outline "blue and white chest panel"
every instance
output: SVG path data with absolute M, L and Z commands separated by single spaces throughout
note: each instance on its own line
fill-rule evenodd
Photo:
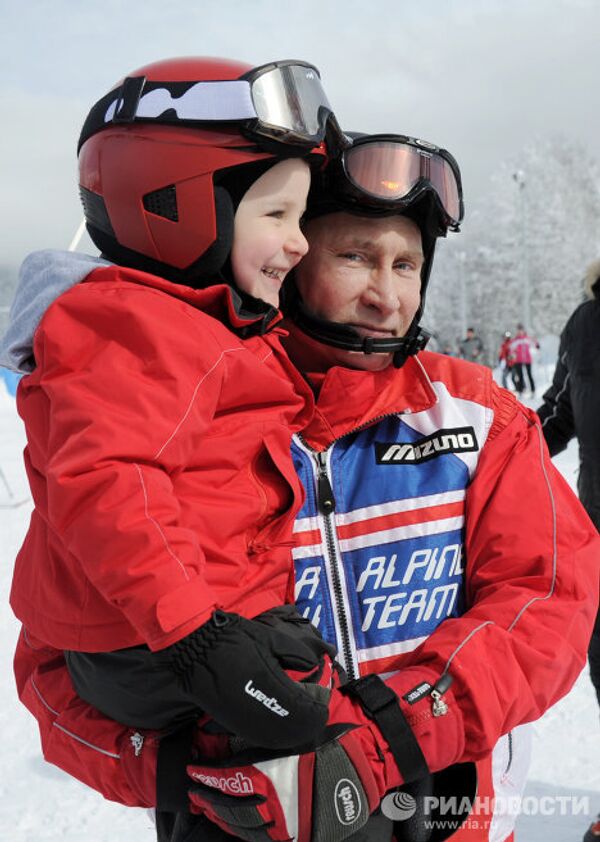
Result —
M 297 606 L 337 648 L 343 665 L 352 675 L 388 671 L 399 654 L 413 650 L 447 617 L 460 615 L 464 609 L 464 499 L 491 422 L 491 411 L 477 403 L 450 398 L 444 384 L 434 383 L 439 402 L 426 411 L 409 415 L 390 415 L 375 424 L 337 439 L 325 452 L 318 454 L 297 436 L 292 443 L 293 462 L 306 490 L 306 501 L 296 521 L 294 555 Z M 327 504 L 328 496 L 334 499 L 334 509 Z

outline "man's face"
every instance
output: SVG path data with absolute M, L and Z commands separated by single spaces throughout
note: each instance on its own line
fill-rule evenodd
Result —
M 378 218 L 357 217 L 343 212 L 313 219 L 304 230 L 310 246 L 309 252 L 296 269 L 296 283 L 307 309 L 315 316 L 354 328 L 360 335 L 378 338 L 401 337 L 405 335 L 420 305 L 421 273 L 424 258 L 419 227 L 409 219 L 401 216 Z M 324 346 L 331 364 L 366 370 L 380 370 L 391 363 L 392 354 L 364 354 Z

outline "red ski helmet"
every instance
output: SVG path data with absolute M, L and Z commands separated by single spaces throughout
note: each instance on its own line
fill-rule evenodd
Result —
M 118 84 L 92 108 L 84 124 L 79 142 L 79 185 L 87 228 L 92 240 L 109 259 L 196 286 L 207 281 L 223 266 L 231 248 L 236 197 L 218 182 L 234 169 L 242 168 L 235 176 L 247 187 L 271 165 L 287 157 L 323 150 L 323 140 L 332 114 L 315 67 L 301 62 L 280 62 L 257 68 L 227 59 L 189 57 L 163 60 L 139 69 Z

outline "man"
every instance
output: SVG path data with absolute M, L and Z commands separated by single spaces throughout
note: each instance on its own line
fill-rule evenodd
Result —
M 302 748 L 291 756 L 243 755 L 212 763 L 198 757 L 186 783 L 174 763 L 173 741 L 110 726 L 73 697 L 59 654 L 49 666 L 47 654 L 22 653 L 20 683 L 24 700 L 40 720 L 46 756 L 104 793 L 130 804 L 155 804 L 156 754 L 160 793 L 170 784 L 173 804 L 186 805 L 188 787 L 195 784 L 191 804 L 228 834 L 247 839 L 359 839 L 366 819 L 395 787 L 472 760 L 480 765 L 480 796 L 507 795 L 520 791 L 527 754 L 526 734 L 517 726 L 534 719 L 569 689 L 582 665 L 596 597 L 598 539 L 569 489 L 550 465 L 532 414 L 494 384 L 488 369 L 420 351 L 424 343 L 419 324 L 437 236 L 460 222 L 459 202 L 451 202 L 432 178 L 405 185 L 396 197 L 355 197 L 360 174 L 350 153 L 342 163 L 354 181 L 313 202 L 306 233 L 313 251 L 299 268 L 288 309 L 293 316 L 287 350 L 314 388 L 317 409 L 306 430 L 293 441 L 293 460 L 306 491 L 306 502 L 295 524 L 294 556 L 297 605 L 337 647 L 351 683 L 343 690 L 331 691 L 329 725 L 322 746 Z M 442 151 L 405 138 L 364 138 L 351 148 L 362 155 L 400 151 L 422 166 L 448 162 Z M 488 811 L 454 838 L 509 840 L 514 816 L 490 816 Z M 386 802 L 375 833 L 361 838 L 388 840 L 427 829 L 399 821 L 398 804 Z M 53 669 L 63 696 L 45 704 L 40 685 Z M 212 747 L 209 734 L 195 736 L 202 750 Z M 384 183 L 398 185 L 403 180 L 393 168 Z M 527 494 L 527 512 L 518 502 Z
M 580 499 L 596 527 L 600 531 L 600 438 L 598 434 L 598 419 L 600 415 L 600 261 L 595 261 L 588 267 L 584 279 L 584 292 L 586 300 L 571 315 L 561 335 L 558 358 L 552 384 L 543 397 L 544 403 L 536 410 L 542 421 L 542 428 L 551 456 L 562 452 L 572 438 L 577 437 L 579 448 L 580 469 L 578 477 L 578 490 Z M 600 705 L 600 614 L 599 610 L 589 648 L 590 675 Z M 600 819 L 592 826 L 585 838 L 585 842 L 600 838 Z
M 489 370 L 424 352 L 411 356 L 410 342 L 418 343 L 418 325 L 437 231 L 424 196 L 416 191 L 401 215 L 357 203 L 349 214 L 340 195 L 337 214 L 328 199 L 309 209 L 309 253 L 296 270 L 297 302 L 291 306 L 295 318 L 286 347 L 294 363 L 305 372 L 317 397 L 315 417 L 293 444 L 294 463 L 308 495 L 295 526 L 296 604 L 338 648 L 338 655 L 368 716 L 355 709 L 338 712 L 345 689 L 332 693 L 331 723 L 351 723 L 346 750 L 368 766 L 372 777 L 362 771 L 348 778 L 367 792 L 373 783 L 379 798 L 401 780 L 412 780 L 410 734 L 393 750 L 377 708 L 395 704 L 369 679 L 386 674 L 385 688 L 392 690 L 431 771 L 469 760 L 480 760 L 480 796 L 508 797 L 521 790 L 527 766 L 527 734 L 518 726 L 538 718 L 570 685 L 580 670 L 595 603 L 581 591 L 580 574 L 595 593 L 598 575 L 597 538 L 566 484 L 552 469 L 534 415 L 493 383 Z M 277 759 L 277 775 L 267 782 L 263 755 L 256 765 L 232 759 L 221 767 L 198 763 L 190 770 L 199 782 L 237 773 L 267 800 L 259 812 L 282 833 L 287 826 L 281 818 L 286 793 L 297 786 L 301 805 L 310 813 L 309 794 L 325 797 L 317 784 L 312 791 L 293 760 Z M 456 837 L 505 840 L 511 836 L 511 816 L 478 816 L 482 826 L 467 825 Z M 235 828 L 235 795 L 215 806 L 205 785 L 191 797 L 225 828 Z M 323 827 L 325 810 L 319 803 L 313 809 L 313 829 Z M 565 559 L 576 545 L 580 568 L 576 573 Z M 580 596 L 571 604 L 567 580 L 576 586 Z M 317 770 L 323 757 L 318 749 L 313 754 Z M 449 222 L 440 212 L 436 225 Z M 526 494 L 527 511 L 518 503 Z M 365 685 L 371 697 L 359 696 Z M 385 757 L 375 758 L 377 744 Z
M 483 363 L 483 343 L 479 336 L 477 336 L 473 327 L 469 327 L 466 331 L 466 336 L 459 344 L 459 351 L 462 358 L 472 362 Z

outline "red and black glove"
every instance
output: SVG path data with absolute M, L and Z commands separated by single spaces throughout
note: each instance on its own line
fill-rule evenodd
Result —
M 331 691 L 328 723 L 317 746 L 305 746 L 294 753 L 246 751 L 222 761 L 199 761 L 188 767 L 188 773 L 195 783 L 190 792 L 192 810 L 205 815 L 225 831 L 249 842 L 280 842 L 291 840 L 298 842 L 338 842 L 354 834 L 364 826 L 388 790 L 428 775 L 428 769 L 419 746 L 400 709 L 396 695 L 376 676 L 370 676 Z
M 325 642 L 313 625 L 298 614 L 294 606 L 289 605 L 268 611 L 249 621 L 239 615 L 218 611 L 202 627 L 169 648 L 172 666 L 185 690 L 193 697 L 197 698 L 202 710 L 227 730 L 253 745 L 276 749 L 289 749 L 300 742 L 313 741 L 326 725 L 328 693 L 317 681 L 322 672 L 330 673 L 335 648 Z
M 256 749 L 256 744 L 232 733 L 210 717 L 204 714 L 196 721 L 163 737 L 159 743 L 156 764 L 156 784 L 157 804 L 163 810 L 174 812 L 187 812 L 190 806 L 188 794 L 189 782 L 186 769 L 191 757 L 202 756 L 204 761 L 221 762 L 235 754 L 252 748 Z M 327 652 L 320 655 L 317 660 L 308 662 L 305 670 L 288 670 L 287 675 L 304 686 L 304 692 L 322 697 L 327 702 L 331 690 L 339 686 L 345 679 L 345 673 Z M 317 642 L 321 641 L 320 634 L 289 605 L 268 611 L 256 619 L 271 627 L 278 627 L 284 621 L 286 633 L 299 636 L 299 640 L 316 638 Z

